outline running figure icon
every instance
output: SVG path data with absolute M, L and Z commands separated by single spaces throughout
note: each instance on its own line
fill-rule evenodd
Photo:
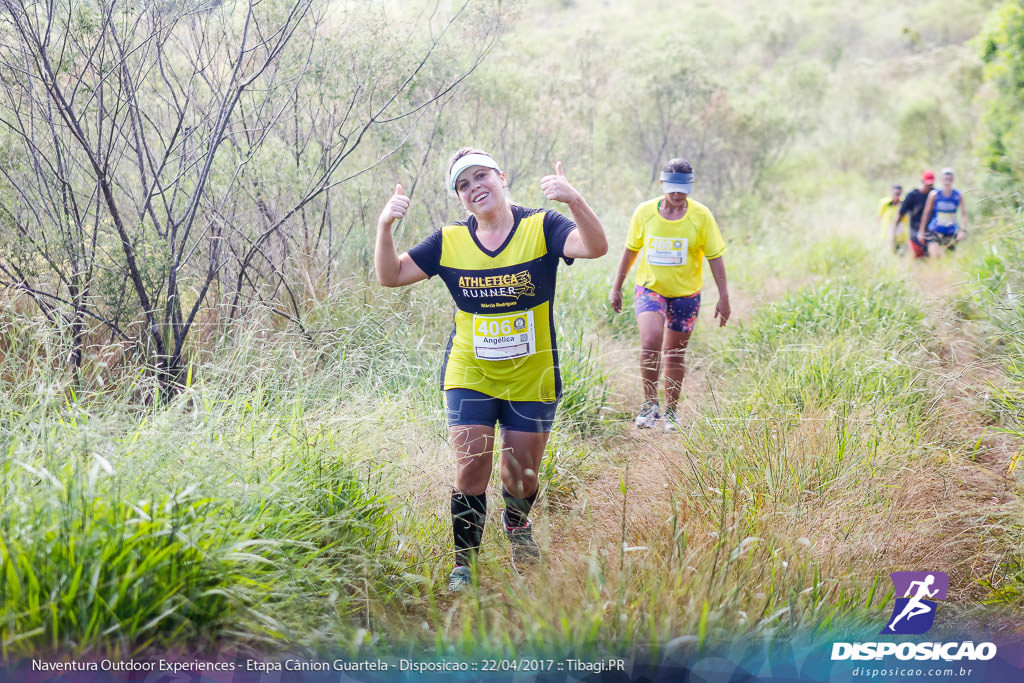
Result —
M 894 572 L 891 576 L 894 586 L 894 596 L 903 596 L 895 598 L 891 620 L 881 634 L 920 634 L 929 630 L 934 622 L 937 605 L 936 600 L 944 600 L 948 589 L 948 576 L 941 572 Z
M 910 598 L 903 610 L 889 625 L 889 630 L 895 630 L 895 625 L 902 619 L 906 617 L 908 621 L 914 617 L 922 614 L 926 614 L 933 611 L 933 607 L 920 601 L 926 597 L 930 598 L 933 597 L 938 593 L 938 589 L 932 590 L 928 589 L 934 582 L 934 575 L 929 574 L 925 580 L 912 582 L 905 597 Z M 910 593 L 916 585 L 918 587 L 915 595 L 911 596 Z

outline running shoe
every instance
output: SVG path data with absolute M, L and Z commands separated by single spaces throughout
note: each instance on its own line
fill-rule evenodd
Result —
M 517 528 L 509 528 L 504 511 L 502 517 L 502 525 L 511 547 L 511 557 L 514 569 L 519 573 L 523 573 L 537 563 L 540 558 L 540 550 L 532 535 L 532 528 L 529 522 L 524 526 Z
M 679 425 L 677 413 L 674 409 L 667 409 L 662 418 L 662 427 L 665 432 L 672 432 L 679 431 Z
M 635 417 L 635 425 L 639 428 L 645 428 L 647 429 L 655 427 L 660 417 L 660 412 L 658 402 L 645 401 L 641 407 L 639 414 Z
M 472 574 L 470 568 L 466 566 L 458 566 L 452 572 L 450 576 L 449 587 L 449 592 L 461 592 L 472 586 Z

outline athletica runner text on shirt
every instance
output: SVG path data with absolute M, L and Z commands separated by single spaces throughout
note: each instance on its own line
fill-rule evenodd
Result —
M 518 297 L 535 295 L 535 289 L 530 272 L 525 270 L 518 273 L 488 276 L 460 276 L 459 281 L 459 286 L 462 290 L 463 296 L 470 298 Z

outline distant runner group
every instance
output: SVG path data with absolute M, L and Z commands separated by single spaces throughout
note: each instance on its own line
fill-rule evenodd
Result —
M 920 185 L 909 192 L 901 201 L 902 188 L 899 184 L 891 186 L 891 196 L 881 199 L 878 214 L 881 224 L 887 229 L 893 251 L 899 255 L 908 250 L 912 258 L 937 257 L 950 250 L 966 236 L 967 222 L 966 208 L 959 190 L 953 187 L 954 170 L 946 167 L 941 173 L 941 187 L 935 188 L 935 174 L 929 170 L 922 172 Z
M 500 474 L 503 500 L 502 527 L 510 543 L 512 566 L 521 573 L 536 563 L 541 555 L 528 518 L 539 490 L 538 474 L 562 389 L 553 308 L 558 263 L 605 256 L 609 245 L 601 221 L 563 173 L 561 162 L 539 182 L 544 198 L 566 204 L 572 219 L 556 211 L 514 205 L 507 194 L 507 179 L 495 158 L 480 149 L 462 148 L 455 153 L 448 164 L 447 184 L 468 214 L 465 219 L 449 222 L 402 254 L 396 249 L 391 227 L 407 213 L 411 201 L 399 184 L 379 215 L 374 258 L 378 281 L 386 287 L 400 287 L 439 275 L 455 303 L 454 324 L 441 367 L 441 387 L 445 397 L 450 440 L 456 459 L 456 475 L 450 503 L 456 563 L 449 579 L 449 590 L 459 592 L 473 585 L 475 560 L 483 536 L 496 430 L 500 426 Z M 707 259 L 718 290 L 714 316 L 725 326 L 731 314 L 724 261 L 725 244 L 710 209 L 690 197 L 694 179 L 693 167 L 684 159 L 671 159 L 660 174 L 662 194 L 639 205 L 632 216 L 624 251 L 608 299 L 614 312 L 622 311 L 622 283 L 638 259 L 633 305 L 641 340 L 641 371 L 644 401 L 634 421 L 638 428 L 677 428 L 676 407 L 685 370 L 684 354 L 700 308 L 703 260 Z M 658 387 L 663 363 L 665 411 L 658 402 Z

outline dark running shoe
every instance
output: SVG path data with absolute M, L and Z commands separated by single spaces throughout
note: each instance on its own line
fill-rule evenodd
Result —
M 524 526 L 519 528 L 510 528 L 507 523 L 506 516 L 503 511 L 502 520 L 502 525 L 511 547 L 511 558 L 514 569 L 519 573 L 523 573 L 535 565 L 540 560 L 540 550 L 532 535 L 532 528 L 529 522 Z

